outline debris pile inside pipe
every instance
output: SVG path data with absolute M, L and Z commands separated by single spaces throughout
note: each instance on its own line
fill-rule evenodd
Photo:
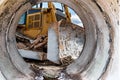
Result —
M 20 34 L 21 33 L 16 33 L 16 38 L 18 50 L 20 54 L 24 59 L 27 62 L 31 64 L 31 68 L 37 73 L 38 77 L 35 78 L 42 78 L 41 74 L 47 77 L 58 78 L 56 77 L 61 78 L 57 80 L 62 80 L 61 77 L 62 76 L 66 77 L 65 76 L 65 74 L 60 72 L 66 69 L 64 68 L 73 62 L 80 54 L 82 50 L 84 42 L 84 28 L 78 26 L 68 22 L 64 21 L 62 21 L 60 25 L 61 26 L 57 26 L 55 25 L 59 23 L 58 22 L 53 24 L 52 25 L 48 31 L 48 35 L 40 35 L 34 40 L 29 38 L 25 36 Z M 52 28 L 54 27 L 52 26 L 59 27 L 59 31 L 58 32 L 60 33 L 56 33 L 56 29 Z M 41 79 L 35 79 L 38 80 L 43 80 Z M 58 35 L 54 35 L 54 33 L 56 34 Z M 58 50 L 57 48 L 56 46 L 58 46 Z M 55 37 L 55 42 L 54 40 Z M 51 70 L 54 69 L 56 70 Z

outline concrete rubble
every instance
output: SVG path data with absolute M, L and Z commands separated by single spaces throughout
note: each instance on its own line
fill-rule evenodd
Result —
M 48 31 L 48 37 L 43 35 L 40 35 L 34 40 L 30 43 L 30 41 L 28 41 L 26 42 L 25 38 L 21 36 L 21 39 L 20 37 L 18 38 L 17 36 L 17 42 L 18 40 L 17 46 L 19 50 L 20 55 L 26 58 L 41 60 L 47 60 L 47 59 L 53 62 L 58 64 L 63 63 L 61 64 L 67 65 L 73 62 L 74 59 L 77 59 L 81 52 L 82 51 L 85 38 L 84 28 L 81 27 L 76 25 L 69 22 L 64 21 L 66 20 L 61 20 L 61 21 L 51 24 L 51 26 Z M 43 49 L 46 49 L 46 51 L 45 53 Z M 28 38 L 27 40 L 29 40 Z M 48 43 L 48 47 L 47 45 Z

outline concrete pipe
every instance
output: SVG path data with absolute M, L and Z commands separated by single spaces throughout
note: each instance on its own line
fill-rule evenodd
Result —
M 76 60 L 66 68 L 66 73 L 74 80 L 119 80 L 120 78 L 119 76 L 120 72 L 119 66 L 120 62 L 119 47 L 120 47 L 119 40 L 119 34 L 120 28 L 118 27 L 119 25 L 118 15 L 119 11 L 119 0 L 16 0 L 0 0 L 0 70 L 3 77 L 7 80 L 34 80 L 34 73 L 30 68 L 30 66 L 26 63 L 24 61 L 20 55 L 19 56 L 18 51 L 15 44 L 16 44 L 15 37 L 16 27 L 20 17 L 23 13 L 29 9 L 34 5 L 41 2 L 46 1 L 53 1 L 63 3 L 67 5 L 73 9 L 78 14 L 82 21 L 85 27 L 86 39 L 86 40 L 83 51 L 82 52 L 78 59 Z

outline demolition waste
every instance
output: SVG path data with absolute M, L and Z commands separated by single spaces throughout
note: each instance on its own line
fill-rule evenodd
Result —
M 37 77 L 36 77 L 36 80 L 39 80 L 37 78 L 41 78 L 40 80 L 42 80 L 43 76 L 49 77 L 49 79 L 52 78 L 52 80 L 56 78 L 58 78 L 58 80 L 61 80 L 65 78 L 66 74 L 62 73 L 63 70 L 64 72 L 65 67 L 72 63 L 80 54 L 82 50 L 84 44 L 85 38 L 84 28 L 69 22 L 63 20 L 59 23 L 57 22 L 54 24 L 52 26 L 59 27 L 59 59 L 60 63 L 58 64 L 53 61 L 53 62 L 47 59 L 47 49 L 48 39 L 48 35 L 40 35 L 34 40 L 31 39 L 17 32 L 16 31 L 16 36 L 17 46 L 20 53 L 24 58 L 26 62 L 30 63 L 31 64 L 31 68 L 36 72 Z M 59 25 L 55 26 L 57 25 L 55 24 L 60 24 L 60 26 Z M 54 37 L 53 35 L 51 38 Z

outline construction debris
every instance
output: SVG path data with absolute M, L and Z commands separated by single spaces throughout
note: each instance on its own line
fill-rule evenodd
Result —
M 39 35 L 32 43 L 30 48 L 37 49 L 38 50 L 42 48 L 47 48 L 47 43 L 48 37 L 43 35 Z
M 77 59 L 81 52 L 83 48 L 83 46 L 85 39 L 85 34 L 84 30 L 85 32 L 84 28 L 74 24 L 66 21 L 64 20 L 63 20 L 59 28 L 59 54 L 60 58 L 65 58 L 63 57 L 71 56 L 71 58 L 76 59 Z
M 71 79 L 69 75 L 66 73 L 65 74 L 64 67 L 56 66 L 38 66 L 34 64 L 31 65 L 31 66 L 34 72 L 35 70 L 36 74 L 35 80 L 74 80 L 72 79 Z
M 19 52 L 22 57 L 31 59 L 40 60 L 47 60 L 46 56 L 47 54 L 43 52 L 37 52 L 28 50 L 18 49 Z
M 20 49 L 25 49 L 27 47 L 24 43 L 20 42 L 17 43 L 17 48 Z
M 55 63 L 60 64 L 60 60 L 62 64 L 67 65 L 71 63 L 72 60 L 73 62 L 73 59 L 77 59 L 77 58 L 80 54 L 82 50 L 84 42 L 85 33 L 84 32 L 84 28 L 81 27 L 71 23 L 64 20 L 57 22 L 52 24 L 49 29 L 48 32 L 48 48 L 47 59 L 54 62 Z
M 39 35 L 35 40 L 25 39 L 23 36 L 22 38 L 17 36 L 16 38 L 17 40 L 17 45 L 18 49 L 24 49 L 36 51 L 40 51 L 43 50 L 43 47 L 45 52 L 47 51 L 47 41 L 48 37 L 47 36 Z M 45 49 L 46 49 L 46 50 L 45 51 Z
M 55 78 L 59 76 L 59 75 L 63 69 L 65 67 L 55 66 L 40 66 L 33 64 L 31 64 L 31 68 L 38 74 L 35 75 L 39 76 L 39 74 L 41 74 L 45 77 Z
M 48 30 L 48 36 L 46 35 L 38 35 L 38 37 L 34 40 L 33 41 L 28 38 L 24 38 L 24 37 L 22 38 L 21 36 L 17 37 L 17 43 L 18 41 L 17 45 L 20 53 L 23 57 L 32 59 L 41 60 L 49 60 L 57 64 L 63 64 L 61 65 L 66 66 L 68 65 L 74 61 L 74 59 L 78 59 L 77 58 L 80 54 L 82 50 L 83 47 L 85 34 L 84 33 L 84 28 L 81 27 L 71 23 L 64 20 L 60 20 L 62 21 L 56 22 L 51 24 Z
M 75 60 L 70 56 L 65 56 L 67 57 L 60 58 L 60 63 L 61 61 L 62 66 L 67 66 L 73 62 Z
M 17 36 L 17 45 L 19 52 L 22 57 L 34 60 L 37 60 L 42 61 L 37 63 L 31 62 L 29 61 L 31 60 L 27 60 L 28 63 L 30 63 L 33 70 L 36 74 L 35 80 L 72 80 L 66 73 L 62 72 L 66 66 L 70 65 L 80 54 L 82 50 L 84 42 L 85 33 L 84 32 L 84 28 L 81 27 L 66 21 L 62 20 L 61 21 L 52 23 L 49 27 L 48 30 L 48 35 L 38 35 L 36 39 L 34 40 L 32 40 L 23 36 Z

